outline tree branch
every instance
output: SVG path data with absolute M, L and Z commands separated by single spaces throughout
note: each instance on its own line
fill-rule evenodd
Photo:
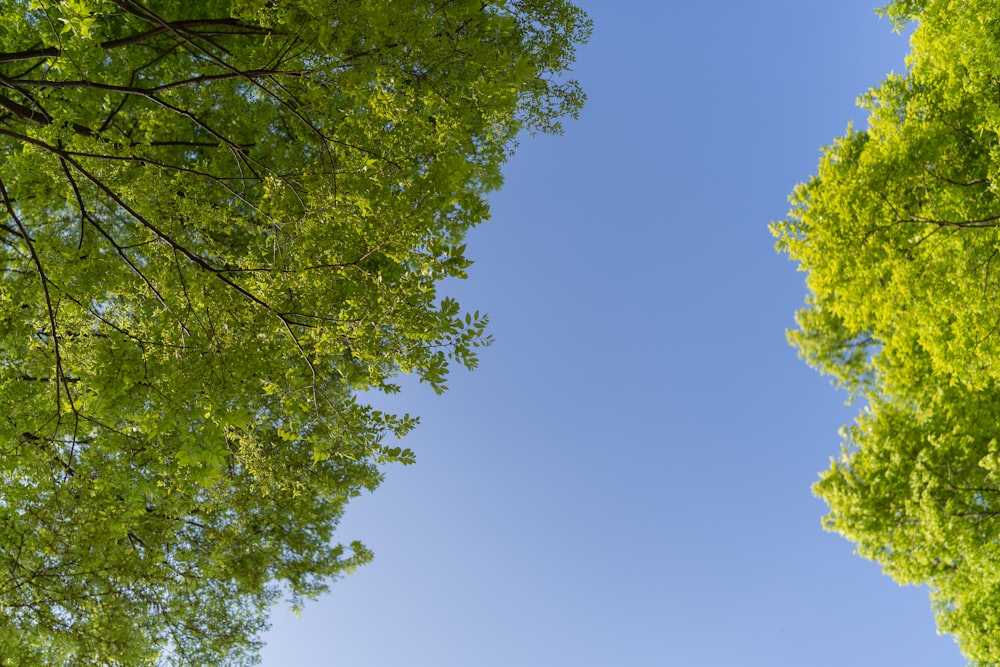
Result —
M 58 330 L 55 313 L 49 289 L 49 281 L 33 243 L 18 215 L 15 211 L 2 178 L 0 178 L 0 195 L 9 216 L 14 222 L 26 243 L 40 280 L 42 287 L 51 330 L 56 371 L 56 414 L 61 414 L 61 389 L 66 378 L 62 368 L 62 361 L 58 338 Z M 67 392 L 69 392 L 68 383 L 65 383 Z

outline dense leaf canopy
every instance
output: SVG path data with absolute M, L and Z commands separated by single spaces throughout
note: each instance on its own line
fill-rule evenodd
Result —
M 464 234 L 489 215 L 484 195 L 501 184 L 500 169 L 520 130 L 558 132 L 560 117 L 576 114 L 583 98 L 576 84 L 562 78 L 590 27 L 583 13 L 563 0 L 0 0 L 0 503 L 0 665 L 253 664 L 269 607 L 284 595 L 298 604 L 371 555 L 361 544 L 335 545 L 332 533 L 348 499 L 379 483 L 379 464 L 414 458 L 393 440 L 414 426 L 414 418 L 380 413 L 357 398 L 363 390 L 395 391 L 394 375 L 411 372 L 440 392 L 452 361 L 472 368 L 487 320 L 435 292 L 439 280 L 465 276 Z
M 796 189 L 789 217 L 773 226 L 780 247 L 806 270 L 809 296 L 791 338 L 806 359 L 864 401 L 865 407 L 854 425 L 843 429 L 844 451 L 814 488 L 831 507 L 825 525 L 856 542 L 860 554 L 877 561 L 900 583 L 929 583 L 940 627 L 956 636 L 967 658 L 980 665 L 1000 665 L 1000 399 L 1000 5 L 984 0 L 957 1 L 896 2 L 885 9 L 898 22 L 917 20 L 906 74 L 890 76 L 861 100 L 870 113 L 868 130 L 851 129 L 826 150 L 815 178 Z

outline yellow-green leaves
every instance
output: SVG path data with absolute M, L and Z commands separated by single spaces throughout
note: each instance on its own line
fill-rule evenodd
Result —
M 772 226 L 779 249 L 801 264 L 810 293 L 789 338 L 807 360 L 867 403 L 855 424 L 843 431 L 844 450 L 813 488 L 831 507 L 824 525 L 856 542 L 860 554 L 877 561 L 899 582 L 930 585 L 941 628 L 955 634 L 967 656 L 984 664 L 1000 664 L 996 620 L 1000 614 L 1000 480 L 997 476 L 1000 399 L 1000 252 L 1000 105 L 994 100 L 1000 63 L 1000 9 L 993 3 L 931 1 L 891 3 L 883 10 L 896 20 L 918 20 L 906 74 L 890 76 L 860 102 L 871 113 L 866 131 L 851 130 L 825 150 L 816 176 L 796 189 L 788 218 Z
M 378 485 L 384 463 L 413 463 L 414 453 L 398 443 L 417 419 L 378 412 L 357 398 L 366 390 L 395 391 L 394 376 L 408 372 L 442 392 L 453 364 L 475 368 L 479 348 L 489 343 L 486 318 L 438 292 L 441 280 L 466 276 L 465 233 L 489 217 L 486 195 L 501 184 L 500 169 L 522 128 L 552 131 L 583 102 L 579 86 L 563 77 L 590 27 L 581 10 L 562 0 L 501 3 L 404 1 L 392 2 L 209 0 L 181 3 L 86 0 L 0 0 L 0 412 L 0 655 L 15 664 L 251 665 L 258 635 L 280 587 L 297 605 L 371 557 L 362 545 L 337 546 L 332 533 L 349 499 Z

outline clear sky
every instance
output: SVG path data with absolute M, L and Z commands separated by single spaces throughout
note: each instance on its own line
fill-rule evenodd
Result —
M 562 137 L 525 138 L 493 203 L 493 221 L 470 237 L 471 279 L 449 287 L 467 308 L 489 311 L 496 341 L 475 373 L 456 372 L 444 397 L 416 387 L 393 404 L 424 419 L 407 444 L 418 453 L 417 465 L 390 469 L 382 489 L 353 503 L 340 527 L 340 540 L 360 539 L 376 551 L 375 562 L 338 583 L 298 619 L 278 610 L 263 656 L 264 667 L 553 667 L 804 667 L 959 667 L 965 664 L 951 638 L 937 636 L 925 590 L 899 587 L 837 536 L 821 532 L 823 507 L 809 487 L 839 448 L 837 429 L 857 411 L 799 359 L 783 338 L 804 295 L 803 275 L 775 252 L 766 224 L 785 215 L 790 189 L 814 172 L 821 147 L 862 117 L 853 100 L 891 70 L 901 71 L 908 43 L 872 11 L 877 0 L 778 0 L 704 2 L 583 0 L 596 25 L 593 41 L 580 52 L 575 74 L 590 94 L 587 108 Z

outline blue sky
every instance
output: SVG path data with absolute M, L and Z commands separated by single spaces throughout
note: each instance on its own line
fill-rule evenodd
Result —
M 489 311 L 495 340 L 475 373 L 456 372 L 444 397 L 418 387 L 394 399 L 396 408 L 422 415 L 422 425 L 406 442 L 419 455 L 416 466 L 390 469 L 382 489 L 353 503 L 338 532 L 343 542 L 359 538 L 375 550 L 377 559 L 305 609 L 301 620 L 278 610 L 263 656 L 264 667 L 467 667 L 634 666 L 639 667 L 964 666 L 952 639 L 937 635 L 925 590 L 898 586 L 852 552 L 850 543 L 819 528 L 824 509 L 809 487 L 839 448 L 837 431 L 856 411 L 786 345 L 783 334 L 804 296 L 803 275 L 775 252 L 766 224 L 784 215 L 791 188 L 814 172 L 820 147 L 844 132 L 848 121 L 864 122 L 853 101 L 891 70 L 901 71 L 908 41 L 875 16 L 873 0 L 720 2 L 580 1 L 595 22 L 594 38 L 580 53 L 575 75 L 589 92 L 588 106 L 562 137 L 527 138 L 507 168 L 505 188 L 493 198 L 493 221 L 470 236 L 471 279 L 448 288 L 468 309 Z

